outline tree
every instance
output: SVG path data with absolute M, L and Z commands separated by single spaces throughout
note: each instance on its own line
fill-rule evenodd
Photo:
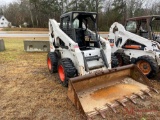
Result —
M 53 18 L 59 22 L 60 20 L 60 15 L 67 12 L 72 11 L 80 11 L 97 12 L 98 14 L 98 26 L 99 30 L 103 30 L 108 31 L 112 23 L 116 21 L 124 24 L 126 18 L 138 16 L 143 15 L 156 14 L 160 15 L 160 3 L 158 0 L 154 4 L 154 2 L 150 5 L 148 1 L 148 5 L 146 1 L 147 0 L 19 0 L 19 2 L 15 2 L 10 4 L 6 6 L 1 7 L 0 12 L 0 14 L 4 14 L 7 19 L 12 22 L 12 24 L 17 26 L 26 22 L 28 23 L 29 27 L 48 27 L 48 19 L 49 19 Z

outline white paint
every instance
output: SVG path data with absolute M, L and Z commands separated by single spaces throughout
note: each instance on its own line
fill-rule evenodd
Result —
M 70 58 L 74 64 L 77 70 L 79 75 L 83 75 L 88 74 L 91 72 L 96 72 L 94 71 L 102 70 L 111 69 L 111 49 L 109 41 L 106 41 L 104 38 L 100 37 L 101 44 L 102 42 L 103 44 L 103 48 L 101 45 L 100 48 L 98 48 L 94 47 L 93 49 L 85 50 L 81 50 L 76 42 L 70 38 L 67 34 L 60 29 L 59 25 L 56 20 L 52 19 L 49 19 L 49 33 L 50 49 L 51 52 L 54 52 L 54 50 L 58 50 L 61 54 L 61 58 Z M 107 68 L 104 64 L 104 62 L 101 57 L 99 60 L 86 61 L 89 68 L 93 67 L 93 70 L 90 70 L 89 72 L 85 70 L 84 58 L 85 57 L 94 56 L 101 56 L 101 50 L 103 50 L 107 61 L 109 66 Z M 63 41 L 68 48 L 69 49 L 65 49 L 61 47 L 59 47 L 54 49 L 53 44 L 60 46 L 60 40 Z M 92 36 L 95 36 L 95 33 L 88 29 L 87 30 L 88 34 Z M 99 67 L 102 65 L 104 65 L 105 66 Z M 94 67 L 98 67 L 97 66 L 100 68 L 95 68 Z M 84 57 L 83 56 L 84 53 Z
M 7 27 L 9 27 L 10 22 L 2 15 L 1 17 L 0 15 L 0 28 Z

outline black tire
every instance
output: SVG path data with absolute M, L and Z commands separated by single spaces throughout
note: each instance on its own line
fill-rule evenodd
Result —
M 130 60 L 130 56 L 128 56 L 123 53 L 122 55 L 123 59 L 123 65 L 127 65 L 131 64 Z
M 122 53 L 115 53 L 116 56 L 118 60 L 118 66 L 123 66 L 123 58 L 121 54 Z
M 142 56 L 141 56 L 137 58 L 135 62 L 138 68 L 140 68 L 143 73 L 149 78 L 151 78 L 155 76 L 156 76 L 156 75 L 158 72 L 159 68 L 157 63 L 153 57 L 146 55 Z M 147 64 L 143 64 L 143 68 L 139 66 L 141 65 L 140 64 L 141 60 L 143 63 L 143 61 Z M 149 73 L 148 71 L 149 69 Z
M 131 64 L 130 61 L 130 57 L 126 55 L 123 53 L 115 53 L 116 58 L 117 57 L 119 64 L 118 66 L 121 66 Z
M 111 64 L 112 68 L 118 67 L 119 63 L 117 57 L 113 54 L 111 54 Z
M 54 52 L 49 52 L 47 55 L 47 63 L 49 71 L 51 74 L 54 73 L 58 72 L 57 71 L 58 59 L 58 58 L 56 53 Z
M 70 60 L 72 59 L 66 58 L 62 58 L 64 59 L 60 59 L 58 63 L 58 71 L 59 79 L 61 83 L 64 87 L 67 87 L 68 86 L 68 82 L 69 78 L 72 78 L 77 76 L 77 71 L 72 61 Z

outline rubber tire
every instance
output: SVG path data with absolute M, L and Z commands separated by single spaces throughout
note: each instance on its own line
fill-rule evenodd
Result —
M 131 64 L 130 60 L 130 56 L 128 56 L 123 53 L 122 55 L 123 59 L 123 65 L 127 65 Z
M 112 68 L 118 67 L 119 63 L 119 62 L 116 56 L 112 53 L 111 56 L 111 64 Z
M 115 53 L 116 56 L 119 62 L 119 63 L 118 67 L 119 66 L 127 65 L 131 64 L 130 61 L 130 57 L 126 55 L 123 53 Z M 122 61 L 121 65 L 120 64 L 120 62 L 118 58 L 121 57 L 119 58 L 123 60 Z
M 143 55 L 145 56 L 141 56 L 136 59 L 135 63 L 137 64 L 138 61 L 143 60 L 149 63 L 151 68 L 151 72 L 145 76 L 149 77 L 147 78 L 151 78 L 155 76 L 156 76 L 157 72 L 158 74 L 159 69 L 158 65 L 154 58 L 147 55 Z
M 121 54 L 122 53 L 115 53 L 116 56 L 118 60 L 118 64 L 119 62 L 118 66 L 123 66 L 123 58 Z
M 60 66 L 62 66 L 64 71 L 64 77 L 65 75 L 64 80 L 64 81 L 61 80 L 59 70 L 58 70 L 58 74 L 60 82 L 61 82 L 62 86 L 67 87 L 68 87 L 68 82 L 69 78 L 72 78 L 77 76 L 77 70 L 74 65 L 72 61 L 70 60 L 72 59 L 67 58 L 63 58 L 61 59 L 60 59 L 58 63 L 58 69 L 59 67 Z
M 47 55 L 47 64 L 49 72 L 52 74 L 57 72 L 58 58 L 57 54 L 54 52 L 49 52 Z M 50 59 L 51 63 L 51 68 L 49 68 L 48 59 Z

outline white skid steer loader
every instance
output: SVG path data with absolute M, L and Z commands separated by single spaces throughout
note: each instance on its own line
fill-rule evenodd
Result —
M 110 42 L 111 47 L 112 49 L 112 53 L 114 53 L 117 57 L 119 61 L 119 66 L 130 64 L 132 63 L 137 65 L 140 70 L 148 77 L 154 77 L 157 73 L 159 71 L 160 61 L 160 44 L 157 42 L 152 40 L 148 40 L 148 39 L 135 34 L 125 30 L 125 28 L 120 24 L 116 22 L 112 24 L 109 31 L 108 39 Z
M 111 55 L 111 50 L 110 43 L 101 37 L 97 33 L 97 27 L 96 23 L 97 19 L 97 14 L 93 12 L 79 12 L 70 12 L 62 15 L 60 25 L 53 19 L 49 19 L 49 33 L 50 47 L 50 51 L 47 56 L 47 62 L 50 73 L 53 73 L 58 71 L 59 79 L 63 86 L 68 86 L 68 97 L 73 103 L 84 115 L 87 119 L 91 119 L 96 115 L 100 115 L 105 119 L 104 111 L 110 109 L 115 112 L 115 107 L 119 105 L 125 105 L 125 102 L 130 101 L 136 103 L 133 99 L 138 97 L 143 99 L 143 95 L 150 95 L 151 90 L 158 92 L 149 84 L 149 80 L 143 74 L 135 65 L 131 65 L 112 69 L 110 68 L 118 66 L 118 59 L 113 55 Z M 121 93 L 118 92 L 121 91 Z
M 65 14 L 61 16 L 61 19 L 60 28 L 58 23 L 53 19 L 49 20 L 50 42 L 50 51 L 51 51 L 48 55 L 48 63 L 49 69 L 51 73 L 56 72 L 58 67 L 58 72 L 62 85 L 67 86 L 68 84 L 68 79 L 73 77 L 80 76 L 91 73 L 98 70 L 102 70 L 111 69 L 111 67 L 114 67 L 118 66 L 118 61 L 116 57 L 112 56 L 112 66 L 111 65 L 111 48 L 109 42 L 104 39 L 97 34 L 96 17 L 96 13 L 75 12 L 71 12 Z

